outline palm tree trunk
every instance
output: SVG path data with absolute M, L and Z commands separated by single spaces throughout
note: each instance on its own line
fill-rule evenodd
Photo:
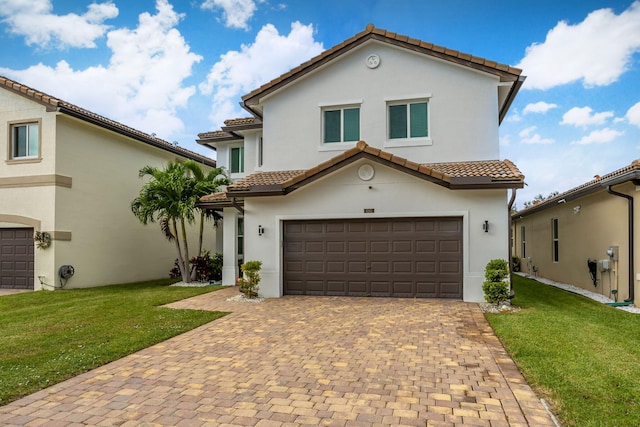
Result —
M 181 228 L 183 241 L 185 257 L 185 275 L 188 280 L 185 280 L 186 284 L 191 282 L 191 276 L 189 266 L 190 259 L 189 255 L 187 238 L 186 229 L 184 218 L 181 217 L 180 220 L 181 224 Z
M 200 218 L 199 236 L 197 257 L 202 255 L 203 240 L 204 224 L 204 222 L 205 216 L 204 211 L 201 211 Z M 195 280 L 195 277 L 197 273 L 196 269 L 194 268 L 192 275 L 192 279 Z
M 181 274 L 183 280 L 188 284 L 189 274 L 188 269 L 185 269 L 185 265 L 178 237 L 176 220 L 172 218 L 172 223 L 175 239 L 174 239 L 176 247 L 178 254 L 178 264 Z

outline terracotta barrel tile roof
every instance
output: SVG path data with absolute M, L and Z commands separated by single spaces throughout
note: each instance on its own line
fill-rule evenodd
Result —
M 247 118 L 242 118 L 228 119 L 224 121 L 225 126 L 234 126 L 241 125 L 252 124 L 256 122 L 256 119 L 253 117 L 245 117 Z
M 448 163 L 419 164 L 370 146 L 363 141 L 359 141 L 354 147 L 318 165 L 306 170 L 296 170 L 257 172 L 239 180 L 227 188 L 228 196 L 241 197 L 257 195 L 270 195 L 285 194 L 319 178 L 359 159 L 364 158 L 388 165 L 452 189 L 457 188 L 515 188 L 522 187 L 524 183 L 524 177 L 514 164 L 507 160 L 503 161 L 498 160 Z M 229 201 L 221 194 L 217 193 L 201 199 L 202 202 L 212 203 Z
M 228 190 L 233 191 L 238 191 L 247 190 L 253 187 L 265 186 L 280 185 L 292 178 L 305 173 L 305 170 L 290 170 L 288 171 L 258 172 L 250 175 L 237 181 L 228 187 Z
M 56 109 L 63 113 L 105 128 L 137 140 L 203 163 L 211 166 L 215 166 L 215 160 L 170 143 L 164 140 L 148 134 L 82 108 L 78 106 L 54 97 L 25 85 L 2 76 L 0 76 L 0 88 L 4 88 L 36 101 L 44 105 L 50 109 Z
M 640 178 L 640 159 L 636 159 L 631 164 L 602 176 L 597 175 L 591 180 L 581 185 L 538 203 L 523 209 L 514 214 L 513 217 L 517 217 L 535 212 L 556 205 L 558 201 L 564 199 L 568 200 L 577 198 L 583 195 L 604 189 L 608 185 L 613 185 L 613 183 L 620 183 L 619 179 L 636 179 Z
M 352 45 L 360 44 L 369 39 L 375 39 L 405 46 L 419 48 L 425 53 L 431 53 L 445 60 L 450 60 L 476 68 L 480 66 L 488 72 L 493 72 L 503 76 L 512 75 L 511 79 L 519 77 L 523 70 L 511 66 L 443 47 L 381 29 L 369 24 L 365 30 L 321 53 L 315 57 L 296 67 L 242 97 L 245 102 L 281 84 L 295 79 L 304 74 L 311 68 L 328 61 L 328 59 L 350 49 Z

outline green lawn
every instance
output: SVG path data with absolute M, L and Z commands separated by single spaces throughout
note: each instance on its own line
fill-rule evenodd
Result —
M 41 291 L 4 296 L 0 297 L 0 406 L 11 401 L 187 331 L 223 316 L 226 313 L 191 310 L 177 310 L 159 307 L 164 304 L 219 289 L 215 287 L 169 287 L 169 280 L 155 281 L 77 290 Z
M 514 282 L 516 296 L 512 303 L 523 308 L 520 312 L 508 314 L 486 314 L 488 320 L 534 389 L 552 403 L 554 412 L 563 426 L 631 426 L 640 425 L 640 315 L 628 313 L 571 293 L 524 278 L 516 276 Z

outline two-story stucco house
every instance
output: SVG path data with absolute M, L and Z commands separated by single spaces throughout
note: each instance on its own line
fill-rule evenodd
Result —
M 0 77 L 0 173 L 0 289 L 41 289 L 86 287 L 167 277 L 176 257 L 174 245 L 166 241 L 157 226 L 142 226 L 132 213 L 130 205 L 144 183 L 137 173 L 145 164 L 161 168 L 169 161 L 192 159 L 202 164 L 205 170 L 215 166 L 215 161 L 126 126 L 6 78 Z M 34 232 L 46 232 L 51 238 L 50 247 L 41 249 L 34 245 Z M 59 278 L 60 266 L 73 266 L 76 274 L 67 280 Z M 214 240 L 214 231 L 209 230 L 207 239 Z
M 513 238 L 513 253 L 521 259 L 521 270 L 525 273 L 562 283 L 569 284 L 600 294 L 619 302 L 636 303 L 640 268 L 638 245 L 640 234 L 636 225 L 640 220 L 640 160 L 634 160 L 628 166 L 595 178 L 579 186 L 512 214 Z
M 263 262 L 260 292 L 263 296 L 314 295 L 433 297 L 481 301 L 485 263 L 494 258 L 508 259 L 508 189 L 522 188 L 524 177 L 511 161 L 500 161 L 498 127 L 524 80 L 521 70 L 369 26 L 364 31 L 242 97 L 242 105 L 254 117 L 227 121 L 221 130 L 200 134 L 198 142 L 216 149 L 218 164 L 227 167 L 236 181 L 224 191 L 202 198 L 202 205 L 223 211 L 224 284 L 233 284 L 238 274 L 238 261 L 255 259 Z

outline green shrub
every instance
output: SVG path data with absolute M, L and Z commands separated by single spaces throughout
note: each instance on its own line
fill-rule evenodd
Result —
M 259 284 L 261 280 L 261 277 L 259 273 L 262 265 L 262 261 L 248 261 L 240 266 L 244 276 L 245 277 L 237 279 L 240 286 L 240 291 L 250 298 L 254 298 L 258 296 Z
M 512 256 L 512 271 L 517 272 L 521 271 L 521 258 L 517 256 Z
M 190 261 L 192 272 L 195 270 L 195 281 L 202 282 L 207 282 L 221 279 L 222 263 L 222 254 L 217 253 L 212 257 L 209 251 L 203 251 L 202 255 L 197 257 L 193 257 Z
M 499 304 L 509 299 L 509 281 L 508 283 L 509 270 L 508 261 L 501 259 L 493 259 L 485 266 L 485 281 L 483 284 L 483 291 L 485 295 L 485 300 L 492 304 Z

